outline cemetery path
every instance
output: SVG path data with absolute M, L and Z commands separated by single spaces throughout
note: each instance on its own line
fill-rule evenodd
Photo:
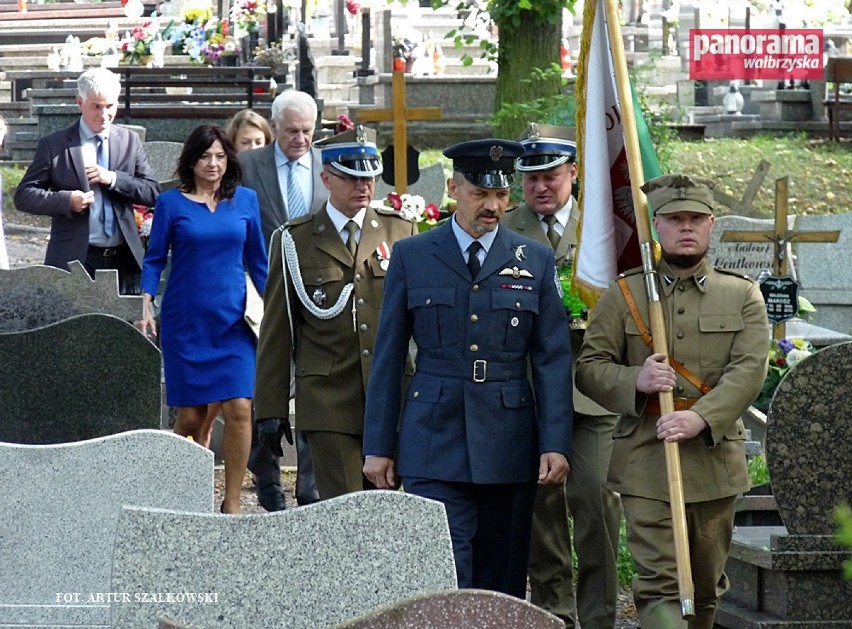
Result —
M 6 246 L 9 260 L 10 268 L 19 268 L 43 263 L 49 235 L 49 228 L 22 225 L 4 224 Z
M 629 589 L 621 588 L 617 603 L 617 615 L 614 629 L 631 629 L 638 628 L 639 624 L 633 602 L 632 595 Z M 266 512 L 258 505 L 251 475 L 247 474 L 243 484 L 240 501 L 243 514 L 261 514 Z M 291 471 L 284 471 L 282 475 L 282 486 L 285 491 L 287 508 L 296 508 L 295 493 L 295 473 Z M 217 507 L 222 501 L 224 493 L 224 470 L 222 465 L 217 465 L 214 474 L 214 503 Z
M 6 244 L 11 268 L 18 268 L 43 263 L 49 233 L 48 229 L 36 226 L 5 224 Z M 632 629 L 640 626 L 635 616 L 635 609 L 629 589 L 622 589 L 619 594 L 616 621 L 614 629 Z M 266 512 L 257 504 L 256 495 L 250 475 L 246 474 L 240 501 L 243 514 L 261 514 Z M 295 473 L 285 471 L 282 477 L 282 485 L 285 490 L 288 509 L 296 507 L 295 494 Z M 221 465 L 216 468 L 214 475 L 214 504 L 218 506 L 221 502 L 224 490 L 224 473 Z

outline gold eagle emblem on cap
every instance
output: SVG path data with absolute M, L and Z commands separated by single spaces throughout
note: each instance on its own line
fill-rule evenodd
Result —
M 489 154 L 491 160 L 497 162 L 495 161 L 499 161 L 502 156 L 503 152 L 503 147 L 495 145 L 491 147 Z

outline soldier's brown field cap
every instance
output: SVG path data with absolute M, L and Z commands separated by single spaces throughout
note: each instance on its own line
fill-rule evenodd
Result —
M 715 185 L 714 181 L 704 177 L 681 174 L 668 174 L 646 181 L 640 188 L 646 193 L 649 203 L 655 214 L 670 214 L 684 211 L 708 214 L 714 214 L 715 207 L 712 189 Z

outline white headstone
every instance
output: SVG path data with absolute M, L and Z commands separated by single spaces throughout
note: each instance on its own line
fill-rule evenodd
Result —
M 0 622 L 3 626 L 82 625 L 109 625 L 109 603 L 104 595 L 110 592 L 110 576 L 114 536 L 122 504 L 212 513 L 213 504 L 213 455 L 209 450 L 171 433 L 152 430 L 140 430 L 82 442 L 46 446 L 0 443 L 0 567 Z
M 443 504 L 400 492 L 370 491 L 350 494 L 296 509 L 263 515 L 219 516 L 127 507 L 120 518 L 113 557 L 112 592 L 194 593 L 204 596 L 204 603 L 188 604 L 187 599 L 135 600 L 112 607 L 112 628 L 155 627 L 159 618 L 167 616 L 178 623 L 203 627 L 260 627 L 285 626 L 289 629 L 315 629 L 353 618 L 376 607 L 420 594 L 457 587 L 451 541 Z

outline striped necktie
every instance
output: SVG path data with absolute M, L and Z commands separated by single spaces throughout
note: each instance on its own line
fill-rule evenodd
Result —
M 302 191 L 297 180 L 296 172 L 298 167 L 298 162 L 294 160 L 287 163 L 289 169 L 287 189 L 287 200 L 288 218 L 291 220 L 308 213 Z

